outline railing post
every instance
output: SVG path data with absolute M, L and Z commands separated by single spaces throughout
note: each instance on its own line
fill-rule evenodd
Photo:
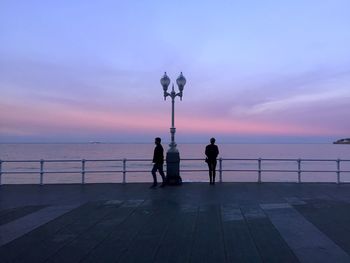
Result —
M 122 183 L 125 184 L 126 182 L 126 160 L 124 157 L 123 162 L 123 179 Z
M 299 159 L 297 160 L 298 166 L 298 183 L 301 183 L 301 159 Z
M 40 185 L 43 185 L 43 181 L 44 169 L 44 161 L 42 158 L 40 161 Z
M 337 164 L 337 184 L 341 183 L 340 182 L 340 159 L 338 159 L 336 160 Z
M 222 158 L 219 158 L 219 182 L 222 183 Z
M 82 173 L 81 171 L 82 177 L 82 184 L 85 184 L 85 161 L 86 163 L 85 159 L 82 159 Z
M 258 183 L 261 183 L 261 163 L 262 159 L 260 157 L 258 160 Z
M 0 160 L 0 185 L 2 185 L 2 160 Z

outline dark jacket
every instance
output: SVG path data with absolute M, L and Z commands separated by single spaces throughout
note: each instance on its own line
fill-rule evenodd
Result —
M 157 144 L 154 150 L 153 161 L 153 163 L 159 164 L 163 164 L 164 160 L 164 152 L 163 148 L 161 144 Z
M 218 146 L 214 144 L 209 144 L 210 145 L 207 145 L 205 150 L 205 154 L 207 157 L 209 162 L 210 161 L 216 161 L 217 155 L 218 157 L 219 151 Z

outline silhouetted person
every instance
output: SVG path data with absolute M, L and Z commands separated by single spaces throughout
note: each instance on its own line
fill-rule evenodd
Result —
M 210 184 L 215 184 L 216 169 L 217 161 L 217 157 L 219 153 L 219 150 L 217 145 L 215 145 L 215 138 L 211 138 L 210 140 L 210 144 L 206 146 L 205 152 L 206 158 L 207 156 L 206 161 L 208 165 L 209 169 L 209 174 Z
M 153 166 L 152 172 L 153 180 L 153 185 L 150 187 L 153 188 L 157 186 L 157 180 L 156 173 L 157 169 L 162 178 L 162 183 L 161 187 L 165 186 L 165 177 L 163 169 L 164 157 L 164 150 L 161 144 L 161 138 L 157 137 L 156 139 L 155 137 L 155 142 L 156 146 L 154 150 L 153 161 L 154 165 Z

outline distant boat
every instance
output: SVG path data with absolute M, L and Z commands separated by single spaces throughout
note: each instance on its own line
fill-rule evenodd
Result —
M 343 138 L 345 139 L 340 139 L 332 143 L 335 144 L 350 144 L 350 138 Z
M 96 141 L 91 141 L 88 143 L 93 144 L 100 144 L 102 142 Z

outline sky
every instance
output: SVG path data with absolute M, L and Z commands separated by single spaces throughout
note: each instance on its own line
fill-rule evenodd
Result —
M 349 110 L 350 106 L 350 0 L 306 0 L 280 1 L 276 0 L 156 1 L 137 0 L 123 1 L 101 1 L 78 0 L 72 1 L 0 0 L 0 143 L 19 142 L 148 142 L 159 136 L 166 141 L 170 141 L 171 111 L 171 100 L 164 100 L 160 79 L 166 71 L 177 91 L 176 79 L 182 71 L 187 81 L 182 101 L 176 98 L 175 105 L 176 142 L 207 142 L 210 137 L 216 137 L 218 142 L 245 143 L 325 143 L 350 136 Z

